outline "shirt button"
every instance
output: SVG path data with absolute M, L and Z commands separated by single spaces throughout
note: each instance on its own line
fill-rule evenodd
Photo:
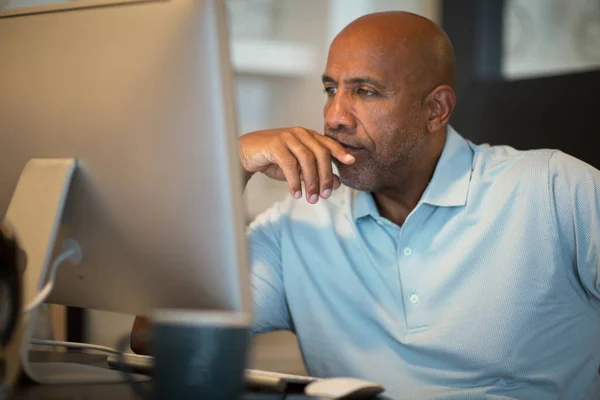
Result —
M 408 247 L 405 247 L 403 251 L 405 256 L 410 256 L 412 253 L 412 249 Z
M 416 294 L 412 294 L 409 298 L 410 303 L 414 304 L 418 303 L 419 299 L 419 296 Z

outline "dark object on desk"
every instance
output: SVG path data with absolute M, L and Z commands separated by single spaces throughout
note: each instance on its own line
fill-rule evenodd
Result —
M 21 289 L 20 268 L 18 256 L 19 248 L 17 241 L 11 229 L 2 221 L 0 221 L 0 301 L 0 332 L 0 349 L 4 348 L 12 338 L 15 331 L 20 314 L 21 306 Z
M 0 396 L 12 386 L 18 378 L 20 371 L 20 349 L 22 333 L 22 320 L 21 316 L 22 302 L 22 291 L 21 272 L 24 265 L 24 258 L 16 237 L 8 225 L 0 220 Z

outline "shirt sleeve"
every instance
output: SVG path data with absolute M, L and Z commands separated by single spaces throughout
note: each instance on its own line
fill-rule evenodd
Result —
M 588 294 L 600 301 L 600 171 L 578 159 L 559 151 L 552 154 L 550 161 L 550 189 L 558 227 L 558 234 L 560 242 L 568 258 L 574 265 L 575 271 L 582 285 Z
M 254 301 L 254 316 L 253 335 L 277 330 L 291 330 L 291 320 L 284 289 L 281 258 L 281 225 L 283 217 L 281 210 L 281 204 L 277 204 L 257 217 L 250 225 L 247 232 L 247 239 L 249 244 L 250 254 L 251 282 Z

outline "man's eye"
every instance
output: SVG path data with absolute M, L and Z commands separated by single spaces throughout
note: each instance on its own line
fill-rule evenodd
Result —
M 374 91 L 368 89 L 362 88 L 360 88 L 355 92 L 359 95 L 365 97 L 373 97 L 377 95 L 378 94 Z
M 332 87 L 326 87 L 325 86 L 324 91 L 328 96 L 333 96 L 335 95 L 337 91 L 336 88 Z

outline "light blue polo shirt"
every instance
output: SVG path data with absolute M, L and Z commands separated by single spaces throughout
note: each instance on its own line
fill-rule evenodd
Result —
M 473 145 L 449 127 L 446 144 L 431 181 L 418 204 L 401 227 L 380 216 L 371 194 L 342 187 L 328 200 L 312 205 L 303 200 L 285 199 L 258 217 L 248 228 L 255 306 L 255 333 L 286 329 L 296 332 L 308 372 L 316 377 L 353 376 L 384 384 L 389 397 L 403 399 L 600 399 L 600 171 L 557 150 L 518 151 L 506 146 Z

